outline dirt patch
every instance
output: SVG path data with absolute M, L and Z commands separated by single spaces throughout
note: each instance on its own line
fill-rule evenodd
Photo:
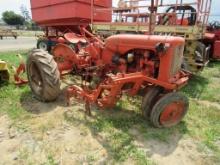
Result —
M 19 153 L 22 146 L 22 141 L 24 141 L 28 138 L 28 134 L 22 134 L 16 130 L 13 126 L 13 124 L 5 114 L 4 116 L 0 116 L 0 144 L 1 152 L 0 156 L 1 164 L 17 164 L 17 161 L 19 157 Z
M 146 139 L 135 129 L 131 129 L 130 131 L 135 137 L 135 144 L 141 149 L 145 151 L 156 164 L 161 165 L 165 165 L 163 164 L 170 165 L 176 164 L 187 165 L 206 165 L 210 164 L 211 165 L 213 163 L 209 163 L 209 159 L 202 153 L 198 151 L 196 143 L 189 139 L 186 139 L 180 135 L 176 134 L 177 135 L 171 135 L 168 142 L 159 141 L 154 139 Z
M 56 164 L 82 164 L 86 162 L 100 162 L 104 160 L 107 156 L 105 149 L 99 143 L 91 134 L 87 129 L 82 126 L 76 127 L 72 126 L 65 122 L 60 120 L 63 112 L 59 106 L 52 113 L 52 111 L 45 115 L 35 117 L 25 122 L 25 125 L 33 124 L 28 128 L 28 132 L 21 132 L 18 127 L 12 128 L 10 121 L 5 115 L 0 118 L 0 142 L 1 152 L 0 156 L 1 164 L 41 164 L 53 161 Z

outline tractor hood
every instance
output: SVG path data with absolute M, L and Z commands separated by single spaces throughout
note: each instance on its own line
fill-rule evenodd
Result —
M 115 35 L 110 37 L 106 39 L 106 43 L 105 46 L 106 48 L 116 52 L 123 53 L 127 52 L 131 47 L 136 48 L 134 47 L 141 49 L 149 48 L 154 51 L 155 51 L 155 45 L 159 43 L 169 44 L 170 46 L 175 45 L 183 45 L 185 42 L 185 40 L 181 37 L 166 36 L 148 35 L 141 35 L 125 34 L 121 34 L 119 35 Z

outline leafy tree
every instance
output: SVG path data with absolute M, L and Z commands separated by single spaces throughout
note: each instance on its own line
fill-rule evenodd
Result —
M 2 15 L 2 17 L 3 21 L 9 25 L 23 25 L 25 21 L 24 17 L 20 16 L 22 15 L 17 14 L 12 11 L 5 11 Z

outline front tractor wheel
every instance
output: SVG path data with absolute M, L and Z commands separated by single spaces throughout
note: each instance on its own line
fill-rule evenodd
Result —
M 171 127 L 176 125 L 183 119 L 187 112 L 189 107 L 189 103 L 187 97 L 179 93 L 170 93 L 165 95 L 161 98 L 157 102 L 154 106 L 151 113 L 150 118 L 151 121 L 154 126 L 160 128 L 167 127 Z
M 38 100 L 46 102 L 50 101 L 54 101 L 59 95 L 60 91 L 60 74 L 58 70 L 57 64 L 54 60 L 52 56 L 45 51 L 38 49 L 34 49 L 30 54 L 27 60 L 27 74 L 29 82 L 30 87 L 34 95 Z
M 163 89 L 161 87 L 155 86 L 153 87 L 152 87 L 149 89 L 148 90 L 144 97 L 143 98 L 141 107 L 142 113 L 145 118 L 145 119 L 149 119 L 150 118 L 150 114 L 153 106 L 156 102 L 160 93 L 162 93 Z

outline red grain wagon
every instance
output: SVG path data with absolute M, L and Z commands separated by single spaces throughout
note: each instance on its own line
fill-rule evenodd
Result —
M 102 9 L 111 8 L 112 4 L 112 0 L 94 0 L 92 3 L 92 0 L 31 0 L 31 7 L 33 20 L 37 23 L 42 26 L 55 26 L 70 25 L 74 25 L 82 23 L 90 23 L 93 17 L 93 21 L 98 22 L 111 22 L 112 18 L 112 14 L 110 10 L 104 12 L 100 10 L 94 10 L 94 8 Z
M 65 41 L 61 40 L 69 45 L 69 41 L 65 37 L 65 33 L 80 33 L 78 26 L 81 25 L 88 25 L 93 22 L 111 22 L 112 18 L 112 11 L 107 9 L 112 8 L 112 0 L 31 0 L 31 8 L 33 21 L 35 21 L 39 25 L 45 29 L 45 35 L 40 37 L 39 37 L 37 45 L 38 48 L 49 51 L 58 43 L 62 41 L 58 40 L 63 37 Z

